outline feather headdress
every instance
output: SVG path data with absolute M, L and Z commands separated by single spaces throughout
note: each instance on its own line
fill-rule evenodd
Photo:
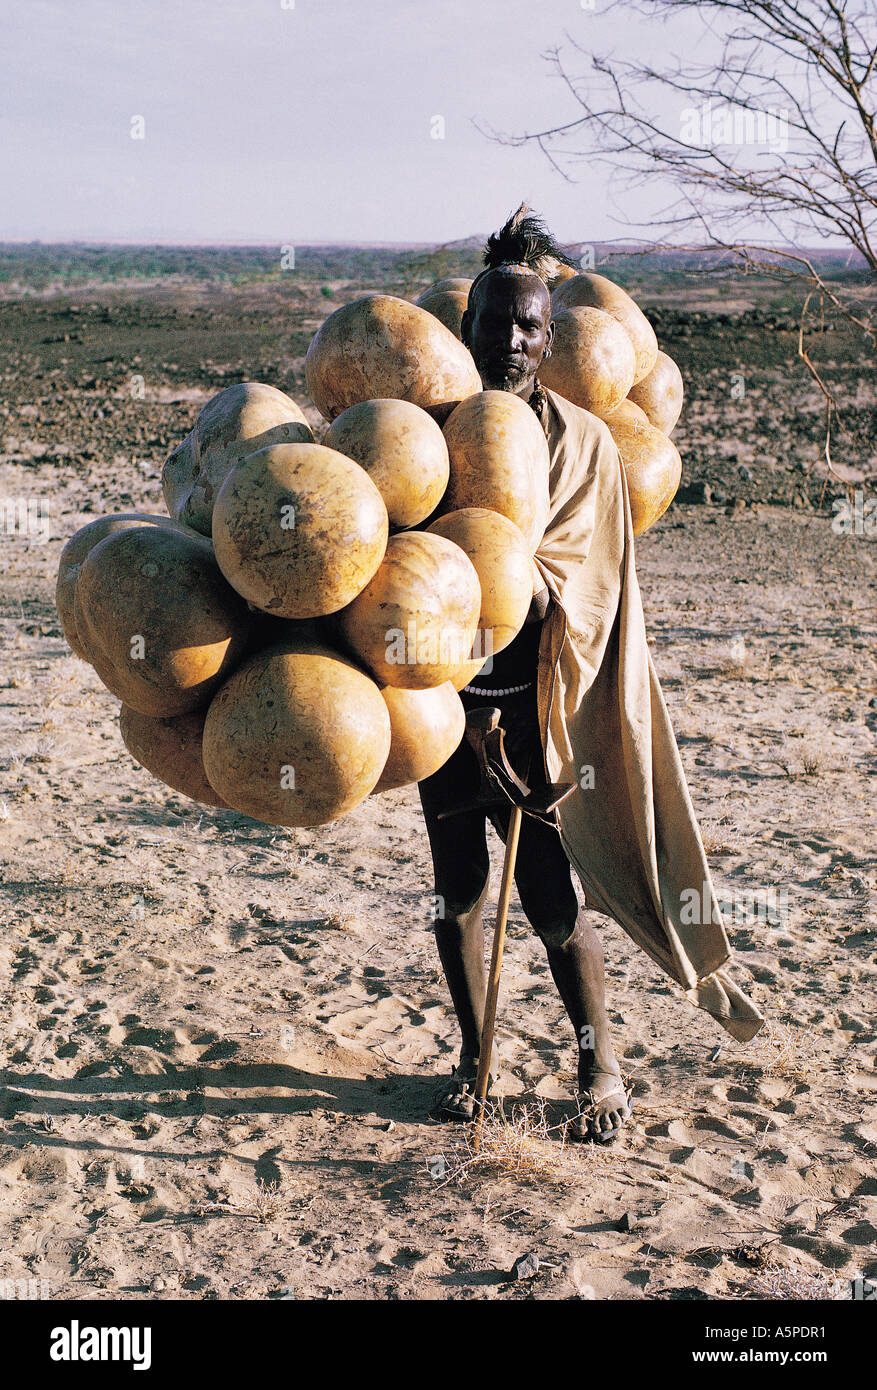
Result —
M 523 201 L 498 232 L 489 236 L 482 259 L 486 268 L 482 275 L 502 265 L 523 265 L 550 287 L 563 267 L 570 266 L 577 269 L 574 262 L 568 258 L 541 220 Z

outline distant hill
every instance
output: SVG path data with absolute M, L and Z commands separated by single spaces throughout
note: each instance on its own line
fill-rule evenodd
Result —
M 230 286 L 276 282 L 278 286 L 331 281 L 384 287 L 390 292 L 415 293 L 430 281 L 452 275 L 474 276 L 481 267 L 484 237 L 473 236 L 438 246 L 410 244 L 302 244 L 293 248 L 279 246 L 173 246 L 73 243 L 0 243 L 0 288 L 5 294 L 62 292 L 76 287 L 149 284 L 215 283 Z M 628 286 L 661 288 L 667 280 L 702 276 L 742 278 L 740 266 L 730 255 L 706 248 L 691 250 L 650 250 L 625 243 L 570 244 L 566 249 L 575 261 L 585 254 L 587 262 Z M 868 277 L 864 261 L 846 250 L 818 249 L 807 253 L 823 274 L 865 283 Z

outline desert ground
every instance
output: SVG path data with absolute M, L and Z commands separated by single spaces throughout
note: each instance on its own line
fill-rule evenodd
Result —
M 167 274 L 87 269 L 56 281 L 0 259 L 0 497 L 44 500 L 49 535 L 3 534 L 0 691 L 0 1281 L 33 1281 L 51 1299 L 847 1299 L 856 1276 L 877 1277 L 877 796 L 877 536 L 832 529 L 832 504 L 850 489 L 872 499 L 877 475 L 874 362 L 841 331 L 822 333 L 813 350 L 848 407 L 831 477 L 822 466 L 824 403 L 796 355 L 795 315 L 746 284 L 643 277 L 634 289 L 684 373 L 689 398 L 675 437 L 686 467 L 680 497 L 636 549 L 649 632 L 735 952 L 734 974 L 769 1019 L 754 1041 L 738 1045 L 688 1002 L 613 922 L 600 918 L 615 1044 L 636 1101 L 631 1124 L 611 1148 L 564 1143 L 577 1054 L 539 943 L 514 898 L 500 1006 L 501 1091 L 476 1160 L 461 1129 L 429 1119 L 434 1078 L 451 1070 L 458 1040 L 430 929 L 431 864 L 415 787 L 369 798 L 347 817 L 317 830 L 286 830 L 192 804 L 135 764 L 119 740 L 116 702 L 63 640 L 52 598 L 60 546 L 79 526 L 108 511 L 161 510 L 160 467 L 208 397 L 235 379 L 272 381 L 305 406 L 303 353 L 325 314 L 367 288 L 414 294 L 424 286 L 386 254 L 322 255 L 291 276 L 211 275 L 208 253 Z M 536 1253 L 540 1268 L 528 1278 L 509 1278 L 514 1261 Z M 494 894 L 502 848 L 494 838 Z

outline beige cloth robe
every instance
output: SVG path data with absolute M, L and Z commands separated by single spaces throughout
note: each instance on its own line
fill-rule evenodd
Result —
M 548 778 L 578 784 L 558 812 L 563 845 L 583 887 L 587 906 L 612 917 L 686 992 L 688 999 L 711 1014 L 736 1040 L 747 1041 L 763 1026 L 764 1018 L 724 970 L 730 951 L 671 724 L 648 649 L 641 597 L 635 567 L 633 532 L 627 487 L 617 448 L 604 422 L 546 389 L 546 426 L 551 456 L 549 521 L 535 558 L 553 600 L 541 637 L 538 683 L 539 712 Z M 707 907 L 695 915 L 691 910 L 693 888 Z

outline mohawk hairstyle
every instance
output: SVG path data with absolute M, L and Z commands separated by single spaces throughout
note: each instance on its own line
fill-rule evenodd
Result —
M 484 250 L 483 260 L 487 271 L 508 263 L 525 265 L 549 286 L 563 266 L 578 267 L 562 250 L 543 222 L 523 201 L 498 232 L 490 235 Z

